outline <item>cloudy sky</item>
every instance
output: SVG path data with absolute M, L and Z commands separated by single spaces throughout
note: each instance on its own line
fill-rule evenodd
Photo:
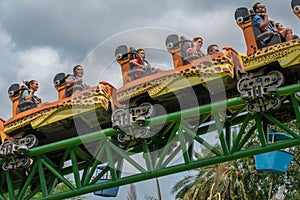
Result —
M 0 103 L 1 107 L 0 117 L 6 120 L 11 117 L 11 104 L 6 91 L 12 83 L 20 83 L 24 80 L 36 79 L 40 83 L 40 88 L 37 94 L 46 102 L 52 102 L 57 100 L 57 93 L 52 83 L 54 76 L 60 72 L 71 73 L 73 67 L 77 64 L 83 64 L 85 71 L 85 81 L 91 85 L 96 85 L 98 81 L 105 80 L 120 88 L 121 84 L 120 67 L 114 62 L 114 51 L 117 46 L 123 44 L 138 48 L 142 47 L 146 49 L 148 60 L 164 68 L 171 68 L 172 60 L 165 47 L 165 39 L 168 34 L 177 33 L 184 35 L 190 39 L 194 36 L 203 36 L 205 50 L 210 43 L 217 43 L 220 47 L 229 46 L 242 53 L 246 52 L 245 44 L 242 32 L 235 22 L 234 13 L 238 7 L 250 7 L 257 1 L 225 0 L 212 1 L 208 0 L 188 0 L 182 1 L 166 0 L 159 2 L 130 0 L 126 1 L 106 0 L 74 0 L 70 1 L 54 0 L 0 0 L 0 67 L 1 71 L 0 78 Z M 293 13 L 290 6 L 290 0 L 264 0 L 270 17 L 286 26 L 293 27 L 296 34 L 300 34 L 299 25 L 300 21 Z

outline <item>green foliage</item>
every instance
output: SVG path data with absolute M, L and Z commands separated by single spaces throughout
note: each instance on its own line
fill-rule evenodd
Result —
M 299 168 L 300 164 L 300 146 L 293 147 L 293 158 L 286 174 L 269 174 L 258 172 L 255 168 L 255 162 L 254 157 L 250 157 L 216 165 L 201 168 L 197 170 L 195 174 L 185 177 L 177 182 L 173 187 L 171 192 L 176 195 L 176 199 L 181 200 L 248 200 L 257 199 L 280 200 L 277 197 L 281 192 L 284 199 L 287 200 L 291 200 L 300 199 L 300 172 Z M 259 145 L 256 135 L 258 133 L 254 133 L 252 138 L 250 139 L 245 148 Z M 294 120 L 287 125 L 296 132 L 298 132 L 298 125 Z M 195 153 L 195 157 L 199 159 L 204 157 L 201 155 L 207 155 L 207 152 Z M 250 129 L 251 125 L 247 128 Z

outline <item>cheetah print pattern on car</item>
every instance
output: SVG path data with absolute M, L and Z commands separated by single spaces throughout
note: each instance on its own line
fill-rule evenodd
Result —
M 89 90 L 81 92 L 72 96 L 72 97 L 68 98 L 56 103 L 52 103 L 51 105 L 39 108 L 32 109 L 32 111 L 37 111 L 30 114 L 16 120 L 10 120 L 5 123 L 4 128 L 4 133 L 8 134 L 25 126 L 29 124 L 37 124 L 42 121 L 48 119 L 46 118 L 51 118 L 52 115 L 59 112 L 72 109 L 76 110 L 80 109 L 82 111 L 88 111 L 92 109 L 101 108 L 105 110 L 109 110 L 109 104 L 112 99 L 112 89 L 107 85 L 102 86 L 97 86 Z M 73 114 L 75 115 L 78 113 L 74 112 Z
M 125 90 L 121 90 L 117 95 L 117 101 L 122 102 L 134 97 L 138 96 L 147 92 L 153 98 L 159 95 L 162 90 L 164 90 L 164 93 L 173 92 L 167 87 L 176 81 L 185 79 L 189 79 L 192 81 L 187 81 L 191 84 L 183 87 L 189 87 L 200 84 L 205 84 L 205 82 L 213 80 L 222 77 L 234 77 L 235 67 L 243 69 L 240 59 L 237 58 L 237 55 L 230 52 L 223 52 L 222 56 L 212 58 L 208 57 L 204 59 L 199 59 L 194 61 L 187 65 L 166 72 L 162 72 L 160 77 L 156 77 L 156 78 L 148 81 L 138 82 L 138 84 L 132 86 Z
M 244 66 L 246 71 L 258 68 L 259 67 L 278 61 L 279 63 L 283 68 L 286 67 L 300 63 L 300 53 L 299 55 L 300 49 L 300 40 L 298 39 L 282 43 L 277 44 L 260 49 L 253 53 L 247 56 L 244 56 L 243 59 Z

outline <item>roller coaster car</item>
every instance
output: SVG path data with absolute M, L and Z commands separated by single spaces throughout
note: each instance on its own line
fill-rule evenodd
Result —
M 262 37 L 258 34 L 261 32 L 258 27 L 252 24 L 252 19 L 254 15 L 251 11 L 246 8 L 242 7 L 237 9 L 235 13 L 235 18 L 238 25 L 243 31 L 245 40 L 247 45 L 247 56 L 243 56 L 243 60 L 245 71 L 251 71 L 266 65 L 273 63 L 278 63 L 282 68 L 286 68 L 297 65 L 300 63 L 299 59 L 300 55 L 299 56 L 300 40 L 298 39 L 286 42 L 281 42 L 280 37 L 277 33 L 269 32 L 265 32 L 261 34 L 264 36 L 268 36 L 273 35 L 269 43 L 265 44 L 261 43 Z
M 235 15 L 235 19 L 237 23 L 243 31 L 247 46 L 247 53 L 248 55 L 257 51 L 258 49 L 279 43 L 281 43 L 281 40 L 280 33 L 276 32 L 268 31 L 263 32 L 258 26 L 253 24 L 253 18 L 255 15 L 255 13 L 247 8 L 243 7 L 236 9 Z M 263 40 L 268 37 L 272 38 L 266 43 L 263 42 Z
M 245 71 L 247 72 L 247 75 L 240 79 L 237 85 L 237 89 L 241 93 L 241 97 L 246 100 L 253 100 L 257 102 L 248 105 L 248 111 L 253 112 L 257 112 L 266 111 L 272 109 L 277 109 L 280 105 L 280 100 L 273 96 L 277 91 L 280 86 L 298 83 L 300 76 L 300 56 L 299 52 L 300 48 L 300 41 L 299 39 L 286 42 L 281 42 L 277 33 L 269 32 L 261 33 L 258 27 L 253 25 L 252 21 L 254 13 L 246 8 L 242 7 L 235 10 L 235 18 L 238 25 L 243 31 L 245 40 L 247 45 L 247 56 L 242 56 Z M 271 36 L 272 38 L 268 44 L 264 44 L 260 41 L 267 36 Z M 258 101 L 262 102 L 264 103 L 259 103 Z
M 300 0 L 292 0 L 291 2 L 291 6 L 295 15 L 300 19 Z
M 134 48 L 129 48 L 124 45 L 117 47 L 115 51 L 116 59 L 121 66 L 123 78 L 123 86 L 117 90 L 117 101 L 123 104 L 128 105 L 126 109 L 119 109 L 115 111 L 112 116 L 112 120 L 114 128 L 119 128 L 123 130 L 125 134 L 120 134 L 119 141 L 122 142 L 133 140 L 139 138 L 148 138 L 153 136 L 153 130 L 150 130 L 145 127 L 140 127 L 139 124 L 143 123 L 147 118 L 188 108 L 197 106 L 210 102 L 210 95 L 218 95 L 222 92 L 232 90 L 236 91 L 236 75 L 244 72 L 242 62 L 239 54 L 230 48 L 226 48 L 226 52 L 221 52 L 213 56 L 202 58 L 196 57 L 187 59 L 186 55 L 183 56 L 185 46 L 188 41 L 177 35 L 169 35 L 166 40 L 168 51 L 172 54 L 175 68 L 171 70 L 165 71 L 158 73 L 144 76 L 135 80 L 130 80 L 128 77 L 130 72 L 130 61 L 134 52 Z
M 15 83 L 8 92 L 13 104 L 13 117 L 10 119 L 4 122 L 4 131 L 5 135 L 14 138 L 14 140 L 5 140 L 3 144 L 0 147 L 0 157 L 4 157 L 6 161 L 3 166 L 3 169 L 14 169 L 22 166 L 26 167 L 29 163 L 29 158 L 22 157 L 27 150 L 36 146 L 50 143 L 62 140 L 98 130 L 101 128 L 106 128 L 111 126 L 111 110 L 112 94 L 115 88 L 106 82 L 101 82 L 100 84 L 90 89 L 77 93 L 70 97 L 66 98 L 62 98 L 64 94 L 59 95 L 59 101 L 47 104 L 19 113 L 17 111 L 19 97 L 21 93 L 17 88 L 22 88 Z M 65 90 L 63 81 L 59 81 L 57 80 L 65 75 L 59 74 L 54 80 L 57 90 L 63 93 Z M 61 155 L 57 153 L 52 155 L 53 159 Z

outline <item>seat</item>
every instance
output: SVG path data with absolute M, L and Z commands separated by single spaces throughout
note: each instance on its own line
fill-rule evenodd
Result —
M 169 52 L 172 54 L 174 65 L 175 68 L 188 64 L 193 60 L 196 59 L 201 58 L 198 56 L 188 56 L 187 51 L 187 49 L 192 47 L 192 42 L 191 40 L 187 40 L 186 38 L 182 36 L 178 36 L 177 34 L 172 34 L 166 37 L 166 46 Z
M 53 82 L 55 87 L 58 92 L 58 100 L 61 100 L 66 97 L 66 88 L 65 90 L 66 78 L 69 76 L 64 73 L 59 73 L 54 77 Z
M 272 45 L 283 42 L 281 38 L 281 34 L 279 32 L 267 31 L 263 32 L 258 26 L 252 24 L 253 31 L 256 38 L 256 42 L 258 46 L 258 50 L 259 49 Z M 270 39 L 269 38 L 265 44 L 263 41 L 264 39 L 269 37 Z
M 18 109 L 19 107 L 19 112 L 21 112 L 34 108 L 38 107 L 37 106 L 37 105 L 34 101 L 30 100 L 26 100 L 22 98 L 23 94 L 25 91 L 29 91 L 29 90 L 25 85 L 21 85 L 19 88 L 19 94 L 20 92 L 19 100 Z
M 150 65 L 147 61 L 146 63 L 148 67 L 144 69 L 136 69 L 131 63 L 130 65 L 130 60 L 140 57 L 136 50 L 132 47 L 128 47 L 125 45 L 121 45 L 117 47 L 115 51 L 115 57 L 118 62 L 121 66 L 122 69 L 123 85 L 125 85 L 129 82 L 134 80 L 137 79 L 135 75 L 140 74 L 142 75 L 139 78 L 151 75 L 152 74 L 152 70 Z
M 33 101 L 29 100 L 24 100 L 22 97 L 24 91 L 29 89 L 24 85 L 14 84 L 13 84 L 9 87 L 8 92 L 9 98 L 12 100 L 13 104 L 13 116 L 14 116 L 19 113 L 35 107 L 36 107 L 36 105 Z
M 239 7 L 235 12 L 235 18 L 236 22 L 241 29 L 243 30 L 245 41 L 247 45 L 247 55 L 251 54 L 255 52 L 259 49 L 282 42 L 280 33 L 271 31 L 269 32 L 263 32 L 258 26 L 254 25 L 253 24 L 253 18 L 255 14 L 252 10 L 248 10 L 250 9 L 243 7 Z M 270 35 L 270 39 L 265 43 L 261 41 L 266 38 L 269 37 Z
M 291 2 L 291 6 L 295 15 L 300 19 L 300 0 L 292 0 Z
M 82 91 L 86 89 L 83 86 L 79 85 L 74 85 L 69 88 L 66 89 L 66 81 L 69 76 L 74 76 L 70 74 L 65 75 L 67 74 L 64 73 L 58 73 L 54 78 L 53 82 L 55 87 L 58 91 L 58 99 L 61 100 L 66 97 L 70 97 L 71 95 Z
M 66 97 L 68 97 L 73 96 L 71 95 L 82 91 L 85 90 L 83 86 L 79 85 L 74 85 L 70 87 L 71 88 L 66 89 Z

